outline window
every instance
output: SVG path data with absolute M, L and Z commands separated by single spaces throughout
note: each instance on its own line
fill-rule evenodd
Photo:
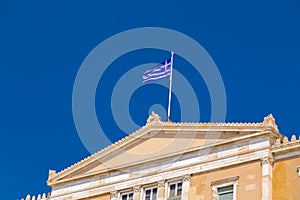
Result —
M 170 183 L 169 186 L 169 193 L 168 198 L 169 196 L 168 200 L 181 200 L 182 190 L 182 182 L 177 182 L 179 183 Z
M 236 193 L 238 181 L 239 177 L 237 176 L 238 177 L 234 177 L 216 181 L 212 182 L 211 187 L 212 185 L 213 195 L 213 199 L 216 200 L 236 200 Z
M 126 194 L 121 194 L 121 200 L 133 200 L 133 193 L 128 193 Z
M 221 187 L 217 189 L 218 191 L 218 200 L 233 200 L 233 185 L 231 185 L 229 186 Z
M 145 198 L 143 199 L 148 200 L 157 200 L 157 188 L 155 187 L 156 188 L 145 189 Z

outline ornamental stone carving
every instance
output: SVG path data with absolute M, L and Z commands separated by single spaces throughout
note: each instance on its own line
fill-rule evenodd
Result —
M 48 180 L 52 180 L 56 175 L 56 171 L 54 170 L 49 170 L 49 173 Z
M 156 122 L 160 122 L 161 121 L 161 117 L 157 114 L 152 111 L 152 114 L 148 117 L 147 122 L 147 124 L 150 124 Z
M 278 127 L 275 122 L 275 119 L 272 114 L 270 114 L 264 118 L 263 125 L 268 126 L 274 127 L 276 131 L 277 130 L 278 132 Z
M 271 157 L 267 157 L 261 158 L 261 165 L 273 165 L 274 161 L 273 157 L 269 156 Z
M 183 182 L 189 181 L 188 182 L 190 181 L 190 177 L 192 176 L 188 175 L 185 175 L 183 178 Z
M 281 144 L 281 139 L 279 137 L 277 140 L 276 138 L 276 143 L 274 144 L 278 145 Z
M 288 143 L 289 142 L 288 137 L 285 136 L 283 139 L 283 143 Z
M 162 181 L 158 181 L 158 187 L 165 187 L 165 180 L 160 180 Z
M 139 193 L 141 190 L 141 186 L 137 186 L 133 188 L 134 192 L 135 193 Z
M 113 191 L 112 193 L 111 191 L 111 198 L 117 198 L 118 196 L 118 192 L 117 191 Z

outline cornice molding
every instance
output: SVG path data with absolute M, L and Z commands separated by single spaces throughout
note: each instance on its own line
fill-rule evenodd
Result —
M 204 145 L 189 149 L 183 152 L 175 152 L 171 154 L 165 155 L 161 157 L 156 157 L 152 159 L 148 160 L 140 161 L 138 163 L 134 162 L 129 165 L 120 166 L 114 169 L 113 170 L 119 170 L 133 166 L 145 164 L 150 163 L 154 161 L 164 160 L 166 159 L 170 159 L 175 156 L 178 156 L 178 154 L 186 154 L 203 150 L 207 149 L 216 148 L 220 146 L 230 145 L 232 143 L 239 141 L 249 140 L 251 138 L 262 137 L 260 136 L 272 134 L 274 133 L 270 131 L 262 131 L 264 132 L 259 132 L 232 138 L 212 144 L 210 144 Z M 80 179 L 96 176 L 98 176 L 101 174 L 111 171 L 112 169 L 104 169 L 106 170 L 96 172 L 91 174 L 86 174 L 82 176 L 77 177 L 73 177 L 69 179 L 65 179 L 61 181 L 56 181 L 55 185 L 56 184 L 60 184 L 64 182 L 68 182 L 73 181 Z M 49 187 L 50 186 L 51 186 L 55 183 L 48 182 Z
M 218 132 L 222 135 L 222 132 L 230 131 L 245 132 L 256 132 L 271 131 L 272 135 L 276 139 L 282 136 L 278 131 L 278 128 L 275 122 L 273 115 L 270 115 L 264 118 L 264 121 L 259 123 L 229 123 L 225 122 L 221 123 L 207 122 L 194 123 L 172 122 L 161 122 L 159 116 L 154 113 L 148 118 L 149 122 L 138 130 L 124 138 L 109 146 L 86 158 L 57 173 L 52 173 L 49 177 L 47 183 L 50 186 L 54 185 L 58 180 L 63 178 L 68 175 L 86 166 L 100 158 L 108 155 L 113 152 L 117 149 L 123 147 L 131 142 L 136 139 L 144 135 L 153 131 L 176 132 L 176 131 L 185 132 Z
M 256 149 L 252 151 L 243 154 L 239 154 L 239 157 L 234 156 L 228 157 L 219 158 L 218 160 L 207 160 L 203 162 L 192 163 L 185 166 L 180 166 L 170 169 L 165 170 L 158 173 L 148 174 L 141 179 L 136 180 L 136 178 L 134 178 L 112 182 L 107 183 L 100 186 L 96 185 L 92 187 L 82 188 L 80 190 L 69 192 L 71 193 L 65 192 L 61 194 L 52 193 L 52 196 L 56 198 L 68 197 L 68 195 L 72 195 L 76 192 L 80 193 L 84 191 L 97 190 L 101 188 L 113 187 L 114 188 L 118 185 L 118 189 L 125 189 L 127 184 L 129 185 L 133 185 L 137 184 L 142 185 L 146 185 L 150 183 L 149 180 L 156 182 L 160 182 L 162 177 L 166 180 L 172 180 L 175 178 L 182 180 L 185 175 L 187 171 L 192 174 L 197 173 L 201 173 L 226 167 L 229 167 L 233 165 L 238 165 L 247 163 L 252 162 L 259 162 L 261 158 L 268 157 L 269 155 L 269 149 Z M 102 188 L 99 194 L 105 193 Z M 124 186 L 124 188 L 119 188 L 120 185 Z

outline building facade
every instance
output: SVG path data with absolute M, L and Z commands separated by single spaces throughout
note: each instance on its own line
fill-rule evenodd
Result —
M 60 172 L 50 170 L 47 183 L 52 189 L 51 195 L 44 199 L 59 200 L 182 200 L 260 200 L 293 200 L 300 199 L 300 140 L 293 136 L 290 140 L 280 133 L 272 115 L 265 117 L 262 123 L 186 123 L 162 122 L 157 114 L 152 113 L 149 117 L 145 126 L 121 140 Z

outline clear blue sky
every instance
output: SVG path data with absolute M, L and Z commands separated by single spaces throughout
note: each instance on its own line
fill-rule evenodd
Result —
M 1 95 L 0 102 L 1 120 L 0 139 L 2 181 L 0 187 L 0 199 L 19 199 L 28 193 L 35 194 L 50 191 L 45 182 L 48 176 L 48 169 L 61 170 L 89 155 L 77 134 L 72 115 L 72 90 L 77 71 L 88 53 L 102 41 L 115 34 L 133 28 L 151 26 L 170 28 L 186 34 L 193 38 L 205 48 L 216 63 L 224 81 L 227 97 L 227 112 L 226 121 L 262 121 L 264 116 L 270 113 L 274 114 L 281 132 L 289 136 L 300 133 L 299 117 L 300 113 L 300 96 L 299 92 L 300 80 L 300 4 L 298 0 L 238 1 L 210 1 L 204 4 L 197 1 L 108 1 L 53 1 L 34 1 L 0 0 L 0 87 Z M 165 55 L 154 52 L 149 60 L 142 51 L 124 58 L 123 62 L 132 67 L 138 58 L 139 62 L 161 62 Z M 134 102 L 138 102 L 131 110 L 133 118 L 142 125 L 147 115 L 145 105 L 152 104 L 144 100 L 138 100 L 142 96 L 137 92 Z M 118 130 L 114 122 L 107 120 L 104 126 L 112 132 L 112 139 L 115 140 L 123 136 Z M 204 91 L 200 98 L 204 102 L 203 121 L 209 120 L 209 97 Z M 115 78 L 113 71 L 104 78 L 107 89 L 111 87 L 109 80 Z M 110 106 L 97 103 L 97 113 L 102 116 L 109 115 L 100 108 Z M 96 100 L 101 101 L 101 92 L 107 92 L 98 87 Z M 153 88 L 144 89 L 153 92 Z

